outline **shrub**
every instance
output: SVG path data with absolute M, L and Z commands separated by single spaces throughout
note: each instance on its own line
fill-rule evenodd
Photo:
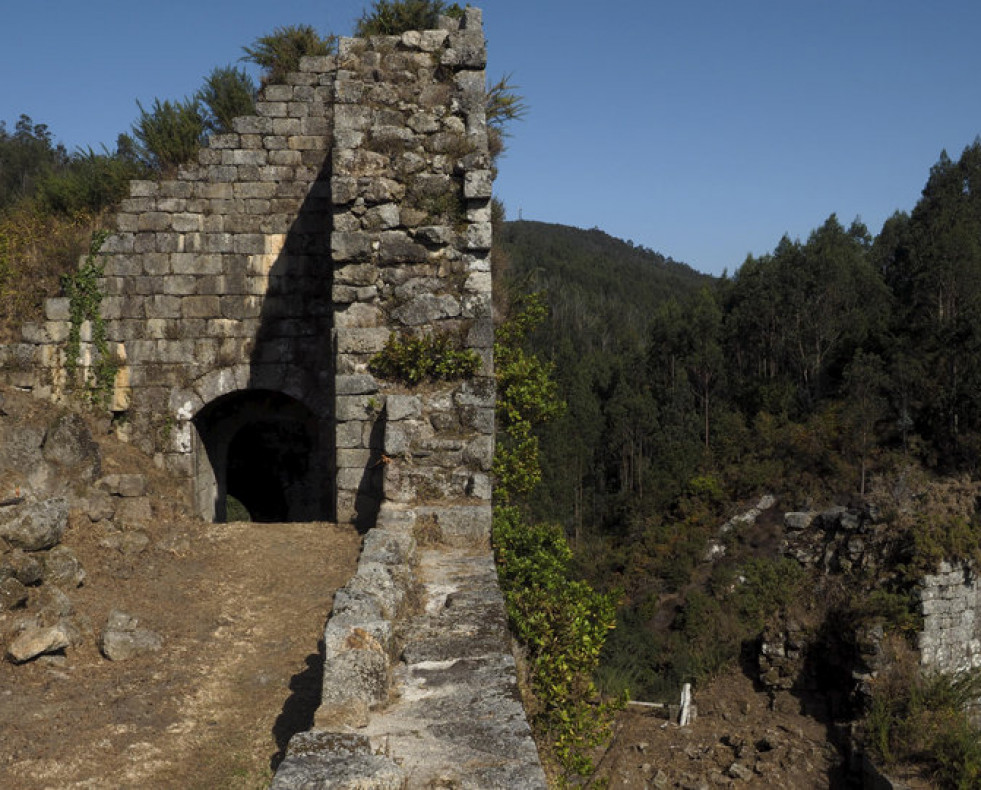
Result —
M 144 168 L 134 160 L 106 151 L 100 154 L 90 149 L 79 151 L 72 156 L 66 169 L 57 174 L 50 175 L 39 183 L 37 199 L 42 210 L 68 215 L 86 212 L 94 214 L 114 206 L 128 194 L 129 182 L 144 175 Z
M 104 262 L 99 255 L 99 251 L 108 235 L 108 231 L 100 231 L 93 234 L 88 255 L 76 271 L 62 277 L 63 289 L 70 302 L 70 329 L 66 350 L 66 365 L 70 383 L 74 381 L 81 345 L 81 328 L 83 323 L 90 322 L 93 352 L 89 380 L 81 382 L 93 402 L 107 404 L 112 391 L 119 363 L 109 351 L 105 324 L 100 314 L 100 306 L 103 296 L 99 288 L 99 281 L 103 276 Z
M 254 114 L 257 89 L 252 79 L 244 70 L 229 66 L 215 68 L 207 78 L 204 85 L 196 95 L 205 108 L 204 118 L 206 129 L 216 133 L 225 133 L 233 130 L 232 123 L 234 118 Z
M 408 337 L 403 339 L 392 333 L 384 348 L 369 361 L 369 371 L 382 378 L 399 381 L 411 385 L 416 385 L 427 381 L 450 380 L 462 379 L 473 375 L 479 370 L 481 362 L 479 355 L 471 349 L 461 349 L 459 340 L 446 333 Z
M 25 204 L 16 209 L 0 213 L 0 342 L 9 342 L 18 340 L 21 325 L 26 321 L 43 320 L 43 306 L 45 298 L 59 295 L 61 275 L 75 270 L 80 256 L 84 253 L 96 220 L 78 213 L 67 217 L 40 211 L 35 204 Z
M 198 99 L 175 101 L 154 99 L 152 107 L 148 112 L 138 100 L 140 114 L 132 129 L 140 158 L 150 168 L 166 173 L 174 170 L 180 165 L 192 160 L 203 143 L 205 128 L 204 120 Z
M 549 751 L 567 775 L 588 776 L 594 768 L 588 751 L 606 740 L 612 718 L 622 701 L 601 702 L 593 678 L 607 634 L 615 626 L 616 595 L 598 593 L 584 581 L 573 580 L 569 570 L 572 553 L 560 526 L 552 524 L 526 524 L 514 507 L 495 508 L 493 540 L 498 571 L 512 629 L 527 651 L 538 710 L 533 717 L 537 729 L 545 738 Z
M 375 0 L 370 10 L 365 12 L 355 26 L 355 35 L 359 37 L 378 35 L 397 35 L 408 30 L 423 30 L 436 28 L 439 15 L 460 16 L 463 12 L 457 3 L 448 5 L 440 0 Z
M 871 709 L 865 721 L 865 742 L 876 757 L 885 764 L 910 763 L 923 765 L 941 788 L 976 788 L 981 780 L 981 732 L 971 721 L 969 710 L 981 696 L 981 673 L 977 670 L 952 675 L 940 674 L 925 676 L 917 668 L 914 655 L 900 645 L 900 652 L 888 671 L 879 677 L 874 688 Z
M 548 311 L 543 293 L 536 293 L 517 300 L 515 313 L 496 329 L 494 349 L 495 370 L 498 394 L 496 413 L 499 433 L 495 455 L 494 470 L 497 483 L 495 493 L 501 501 L 530 493 L 541 480 L 538 437 L 533 433 L 536 426 L 556 418 L 564 411 L 565 404 L 559 397 L 552 366 L 541 362 L 536 356 L 525 351 L 523 346 L 529 333 L 543 320 Z
M 259 38 L 249 47 L 244 47 L 243 60 L 254 63 L 264 69 L 261 81 L 262 85 L 285 82 L 287 75 L 299 69 L 300 60 L 304 56 L 321 56 L 330 54 L 336 50 L 336 37 L 332 34 L 323 37 L 310 25 L 298 25 L 276 28 L 273 33 Z

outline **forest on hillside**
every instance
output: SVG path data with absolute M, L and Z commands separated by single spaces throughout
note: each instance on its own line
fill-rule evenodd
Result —
M 691 586 L 708 541 L 727 517 L 765 493 L 777 496 L 784 510 L 866 503 L 887 488 L 905 490 L 920 509 L 910 523 L 897 528 L 898 563 L 907 571 L 894 579 L 900 609 L 911 608 L 904 584 L 942 556 L 968 556 L 978 551 L 980 531 L 974 507 L 962 515 L 930 512 L 924 492 L 950 478 L 977 479 L 981 460 L 981 141 L 974 141 L 955 162 L 944 152 L 931 170 L 916 207 L 890 217 L 876 237 L 858 220 L 846 224 L 831 214 L 804 240 L 782 237 L 769 254 L 747 258 L 731 276 L 715 279 L 605 234 L 531 222 L 509 222 L 498 235 L 513 288 L 544 289 L 551 316 L 531 336 L 530 347 L 551 366 L 565 409 L 539 430 L 543 483 L 522 505 L 537 519 L 559 521 L 576 552 L 578 573 L 598 588 L 621 594 L 619 622 L 604 651 L 605 672 L 612 688 L 626 684 L 639 697 L 673 694 L 681 680 L 705 677 L 737 657 L 742 641 L 759 632 L 758 616 L 740 617 L 719 577 L 745 572 L 748 565 L 733 557 L 716 570 L 716 581 Z M 653 627 L 659 602 L 680 595 L 681 601 L 667 631 Z M 753 559 L 759 572 L 785 571 L 779 558 Z

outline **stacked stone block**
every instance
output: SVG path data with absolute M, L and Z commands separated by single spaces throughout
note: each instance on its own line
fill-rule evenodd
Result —
M 438 521 L 445 536 L 479 537 L 488 535 L 494 399 L 490 283 L 490 206 L 492 177 L 484 113 L 485 53 L 479 9 L 467 9 L 463 21 L 444 20 L 443 29 L 341 42 L 338 65 L 334 147 L 332 153 L 334 220 L 332 243 L 337 364 L 337 498 L 339 519 L 373 520 L 381 504 L 382 523 L 410 525 L 420 518 Z M 483 367 L 474 379 L 407 389 L 371 376 L 370 360 L 392 336 L 403 339 L 417 333 L 448 333 L 479 353 Z
M 216 398 L 237 390 L 265 388 L 289 394 L 320 414 L 329 415 L 332 371 L 329 342 L 331 327 L 329 240 L 330 227 L 329 172 L 326 165 L 330 142 L 334 63 L 330 58 L 308 58 L 286 84 L 267 87 L 258 101 L 255 116 L 235 119 L 233 133 L 213 136 L 192 165 L 183 166 L 171 179 L 133 182 L 116 218 L 116 231 L 103 245 L 102 313 L 111 350 L 120 366 L 110 408 L 127 416 L 128 435 L 147 452 L 154 453 L 171 469 L 192 478 L 195 474 L 191 418 Z M 36 345 L 34 364 L 43 370 L 34 382 L 39 395 L 59 398 L 66 388 L 64 342 L 69 332 L 67 298 L 48 300 L 45 325 L 24 327 L 24 339 Z M 89 324 L 83 325 L 79 378 L 87 378 L 94 354 Z
M 936 574 L 929 574 L 922 579 L 919 589 L 919 606 L 923 619 L 923 629 L 918 636 L 918 645 L 921 655 L 921 662 L 925 667 L 944 672 L 958 672 L 981 667 L 981 623 L 976 615 L 981 602 L 981 582 L 970 563 L 954 563 L 942 562 Z

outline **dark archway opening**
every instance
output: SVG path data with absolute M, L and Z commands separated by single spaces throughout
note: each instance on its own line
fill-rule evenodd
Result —
M 227 493 L 241 503 L 253 521 L 266 522 L 290 521 L 288 497 L 293 487 L 302 483 L 309 470 L 311 442 L 305 425 L 289 421 L 263 422 L 245 424 L 235 434 L 228 446 Z
M 274 522 L 326 520 L 329 485 L 328 466 L 323 448 L 324 425 L 308 408 L 298 401 L 281 393 L 265 390 L 248 390 L 232 393 L 216 400 L 203 409 L 194 421 L 204 453 L 199 453 L 198 488 L 198 500 L 214 521 L 243 520 Z

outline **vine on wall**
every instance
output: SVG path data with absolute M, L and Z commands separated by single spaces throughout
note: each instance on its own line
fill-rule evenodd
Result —
M 94 232 L 88 254 L 76 272 L 62 276 L 62 287 L 69 300 L 70 316 L 70 328 L 66 348 L 66 366 L 70 385 L 78 384 L 77 369 L 82 347 L 82 325 L 89 321 L 93 354 L 88 375 L 81 383 L 92 401 L 104 405 L 109 401 L 119 364 L 109 350 L 106 334 L 106 327 L 100 311 L 103 295 L 100 289 L 99 282 L 104 273 L 104 262 L 98 253 L 109 234 L 106 229 Z

